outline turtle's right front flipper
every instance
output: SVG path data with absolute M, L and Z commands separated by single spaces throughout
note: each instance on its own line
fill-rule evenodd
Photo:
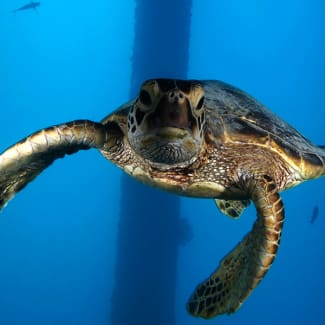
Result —
M 0 209 L 4 207 L 8 201 L 46 168 L 55 160 L 63 157 L 67 154 L 73 154 L 80 150 L 84 150 L 92 148 L 101 148 L 105 145 L 110 142 L 108 128 L 99 123 L 86 120 L 80 120 L 50 127 L 34 133 L 6 150 L 0 156 Z

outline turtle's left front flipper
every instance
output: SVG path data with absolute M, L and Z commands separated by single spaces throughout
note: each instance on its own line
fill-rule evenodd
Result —
M 92 148 L 102 148 L 104 144 L 107 145 L 110 141 L 110 136 L 115 136 L 109 132 L 107 127 L 99 123 L 86 120 L 79 120 L 63 124 L 50 127 L 34 133 L 6 150 L 0 156 L 0 209 L 19 191 L 23 188 L 55 160 L 63 157 L 67 154 L 72 154 L 80 150 L 84 150 Z
M 245 187 L 246 191 L 250 193 L 250 197 L 256 206 L 258 219 L 255 223 L 251 232 L 247 234 L 244 238 L 221 262 L 219 267 L 206 281 L 199 285 L 190 300 L 187 306 L 189 312 L 194 316 L 206 318 L 211 318 L 224 313 L 231 313 L 235 312 L 258 284 L 264 276 L 270 267 L 276 255 L 280 240 L 284 214 L 283 205 L 275 184 L 270 177 L 264 176 L 256 180 L 254 179 L 246 182 Z

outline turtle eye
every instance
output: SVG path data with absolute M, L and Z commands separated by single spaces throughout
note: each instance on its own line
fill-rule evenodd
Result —
M 202 109 L 204 102 L 204 96 L 202 96 L 198 103 L 196 108 L 198 111 Z
M 150 95 L 146 90 L 141 90 L 139 95 L 139 99 L 141 103 L 147 106 L 148 106 L 152 103 Z

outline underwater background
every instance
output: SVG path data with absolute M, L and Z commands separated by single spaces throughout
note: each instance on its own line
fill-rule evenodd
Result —
M 286 219 L 278 256 L 269 272 L 238 312 L 208 321 L 191 317 L 184 306 L 196 286 L 213 272 L 220 261 L 242 238 L 250 230 L 255 218 L 254 207 L 248 208 L 240 219 L 234 221 L 220 213 L 212 200 L 181 198 L 146 187 L 130 179 L 93 149 L 58 160 L 12 200 L 0 215 L 0 324 L 81 324 L 146 325 L 247 324 L 325 324 L 324 291 L 325 178 L 309 182 L 282 194 L 286 210 Z M 324 125 L 325 79 L 325 6 L 322 0 L 259 1 L 255 0 L 181 0 L 57 1 L 43 0 L 37 9 L 11 13 L 15 9 L 26 4 L 23 0 L 2 0 L 0 4 L 0 148 L 4 149 L 29 134 L 44 127 L 76 119 L 100 120 L 135 95 L 142 81 L 152 77 L 167 77 L 222 80 L 237 86 L 251 94 L 317 144 L 325 144 Z M 318 208 L 317 218 L 312 222 L 312 216 Z

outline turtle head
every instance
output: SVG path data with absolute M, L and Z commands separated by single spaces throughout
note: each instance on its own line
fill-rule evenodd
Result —
M 128 119 L 128 140 L 133 149 L 140 155 L 154 165 L 164 168 L 179 166 L 185 166 L 193 162 L 201 150 L 203 138 L 203 130 L 205 122 L 204 95 L 204 91 L 201 85 L 198 81 L 189 81 L 165 79 L 155 79 L 144 82 L 137 98 L 129 112 Z

